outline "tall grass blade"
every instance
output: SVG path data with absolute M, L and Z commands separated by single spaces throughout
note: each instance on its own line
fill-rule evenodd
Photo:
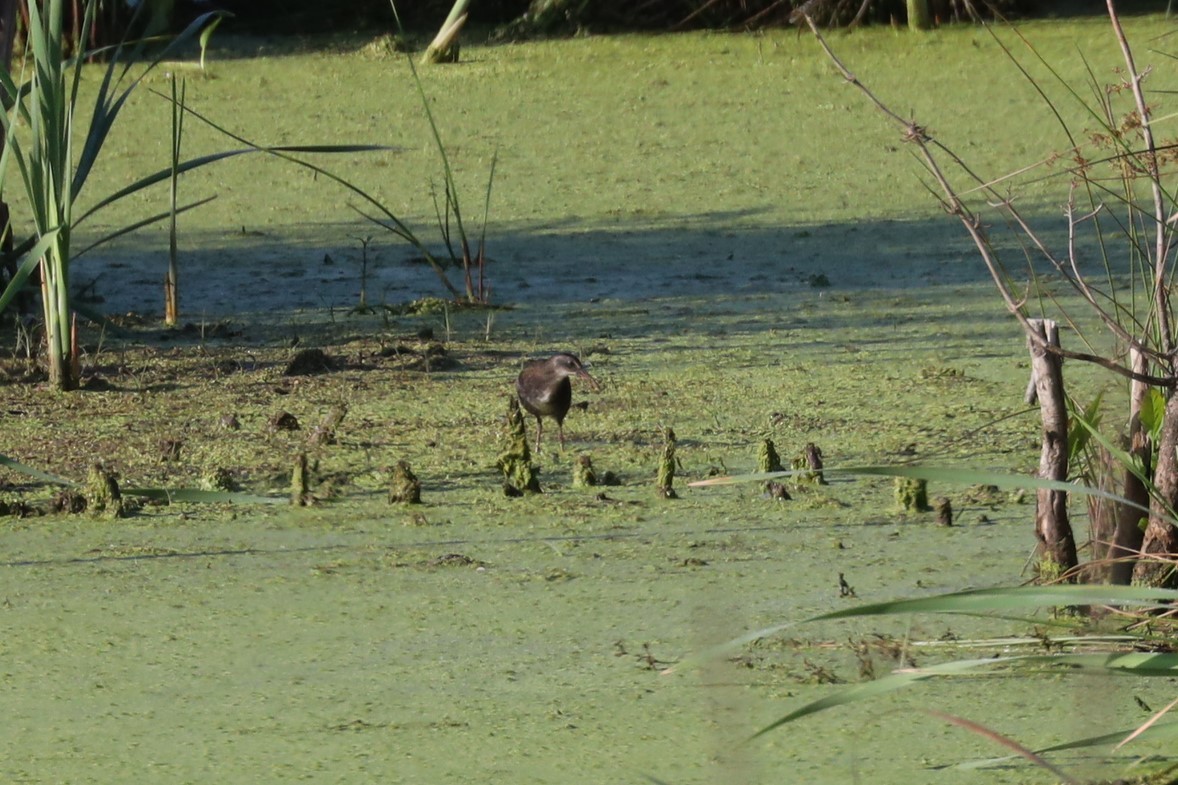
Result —
M 204 205 L 216 199 L 214 195 L 180 207 L 152 215 L 102 236 L 96 239 L 89 244 L 74 252 L 74 259 L 80 258 L 88 252 L 120 237 L 134 232 L 147 226 L 157 223 L 174 216 L 178 216 Z
M 75 198 L 80 194 L 106 140 L 121 110 L 132 93 L 153 70 L 192 40 L 208 24 L 224 15 L 222 11 L 212 11 L 200 15 L 191 22 L 160 51 L 148 60 L 147 67 L 116 94 L 115 93 L 130 67 L 142 54 L 142 47 L 145 42 L 140 41 L 130 57 L 122 57 L 123 44 L 117 46 L 104 76 L 101 88 L 97 94 L 88 132 L 75 171 L 72 193 Z M 122 69 L 116 79 L 115 73 L 119 65 Z M 78 79 L 82 69 L 75 69 Z
M 291 152 L 318 153 L 344 151 L 359 147 L 375 150 L 395 150 L 400 148 L 384 146 L 291 146 L 269 147 L 257 144 L 233 132 L 190 107 L 185 107 L 187 112 L 217 131 L 250 148 L 234 153 L 263 152 L 306 169 L 331 180 L 362 199 L 384 216 L 383 220 L 368 214 L 358 208 L 352 208 L 365 218 L 391 231 L 414 246 L 429 263 L 442 284 L 456 298 L 461 295 L 448 278 L 444 268 L 407 225 L 391 212 L 376 198 L 356 185 L 325 168 L 296 157 Z M 168 176 L 168 170 L 164 170 L 151 177 L 162 179 Z
M 1079 781 L 1069 775 L 1034 752 L 1006 736 L 976 722 L 959 716 L 936 710 L 926 709 L 926 713 L 963 728 L 1012 750 L 1018 755 L 1051 772 L 1061 781 L 1074 785 L 1079 785 Z
M 171 153 L 170 158 L 171 172 L 169 180 L 169 255 L 165 283 L 165 325 L 174 326 L 179 318 L 178 227 L 178 208 L 179 168 L 183 138 L 183 127 L 185 115 L 183 109 L 186 97 L 186 81 L 182 80 L 178 89 L 175 75 L 170 79 L 171 95 Z
M 1029 668 L 1050 669 L 1052 673 L 1088 671 L 1103 673 L 1120 673 L 1135 676 L 1153 676 L 1172 677 L 1178 675 L 1178 655 L 1130 654 L 1027 655 L 1010 657 L 957 660 L 931 666 L 898 670 L 884 677 L 840 690 L 799 707 L 758 731 L 753 738 L 760 736 L 789 723 L 833 707 L 855 703 L 897 690 L 935 677 L 954 676 Z
M 1048 606 L 1109 605 L 1150 609 L 1170 608 L 1178 599 L 1178 591 L 1131 586 L 1062 585 L 983 589 L 924 598 L 870 604 L 812 616 L 804 622 L 914 613 L 952 613 L 973 615 L 997 611 L 1026 610 Z M 793 721 L 832 707 L 860 701 L 936 676 L 959 675 L 974 671 L 1017 668 L 1066 668 L 1068 672 L 1089 671 L 1147 676 L 1178 677 L 1178 654 L 1141 652 L 1111 652 L 1021 656 L 962 660 L 921 668 L 903 669 L 883 678 L 836 692 L 798 708 L 757 732 L 758 736 Z M 789 625 L 779 625 L 742 636 L 736 641 L 747 642 L 775 633 Z
M 211 38 L 215 30 L 223 20 L 225 15 L 222 15 L 211 21 L 201 32 L 199 38 L 200 55 L 199 62 L 199 67 L 203 73 L 206 69 L 206 56 Z
M 1112 733 L 1072 740 L 1043 748 L 1038 752 L 1052 752 L 1101 746 L 1123 740 L 1126 735 L 1134 732 L 1126 730 L 1121 730 Z M 1152 739 L 1173 739 L 1178 741 L 1178 721 L 1151 725 L 1146 732 L 1139 735 L 1147 735 Z
M 1151 609 L 1163 609 L 1178 602 L 1178 590 L 1133 586 L 1091 585 L 1064 585 L 1042 586 L 1033 585 L 1022 587 L 1005 587 L 970 590 L 927 597 L 870 604 L 837 610 L 805 619 L 803 623 L 836 619 L 916 613 L 942 613 L 974 615 L 1000 611 L 1027 611 L 1047 607 L 1102 605 Z
M 1178 698 L 1176 698 L 1157 712 L 1144 723 L 1127 736 L 1114 747 L 1114 751 L 1118 750 L 1125 745 L 1147 732 L 1150 728 L 1155 727 L 1158 721 L 1175 707 L 1178 703 Z
M 993 665 L 993 658 L 962 660 L 922 669 L 898 671 L 883 677 L 842 689 L 800 707 L 757 731 L 752 738 L 760 737 L 786 724 L 834 707 L 855 703 L 889 693 L 937 676 L 958 674 Z
M 0 79 L 10 111 L 3 116 L 8 143 L 7 157 L 17 163 L 35 229 L 40 238 L 53 237 L 40 255 L 42 302 L 50 384 L 63 391 L 77 387 L 78 368 L 70 290 L 71 234 L 75 224 L 73 208 L 121 110 L 134 88 L 171 52 L 191 38 L 216 12 L 200 15 L 154 59 L 146 58 L 147 66 L 123 87 L 130 66 L 123 54 L 126 44 L 117 45 L 105 70 L 89 117 L 79 111 L 83 52 L 72 60 L 63 57 L 63 32 L 64 0 L 28 4 L 26 55 L 31 55 L 32 77 L 18 88 L 6 72 Z M 85 1 L 78 41 L 87 41 L 96 13 L 98 0 Z M 10 282 L 6 296 L 19 289 Z M 81 142 L 76 157 L 74 147 L 76 139 Z M 142 42 L 134 50 L 141 55 Z M 27 280 L 27 274 L 19 282 L 22 286 Z
M 1068 434 L 1068 453 L 1070 460 L 1074 463 L 1078 461 L 1086 449 L 1092 436 L 1092 432 L 1097 430 L 1101 421 L 1100 408 L 1103 397 L 1103 392 L 1097 394 L 1087 406 L 1082 406 L 1069 396 L 1066 401 L 1071 419 Z
M 1126 735 L 1133 733 L 1133 730 L 1124 729 L 1117 731 L 1072 740 L 1037 749 L 1035 753 L 1040 755 L 1055 752 L 1105 747 L 1124 740 Z M 1142 736 L 1154 741 L 1178 740 L 1178 722 L 1154 724 Z M 944 768 L 975 769 L 991 767 L 1008 763 L 1014 756 L 1006 756 L 981 760 L 965 761 Z M 1112 749 L 1117 750 L 1116 745 Z
M 74 482 L 65 478 L 36 469 L 5 455 L 0 455 L 0 465 L 47 483 L 65 486 L 76 486 Z
M 237 156 L 262 153 L 282 157 L 330 177 L 330 173 L 319 170 L 313 165 L 288 156 L 293 153 L 336 154 L 395 150 L 399 148 L 377 145 L 294 145 L 270 147 L 255 145 L 247 140 L 236 137 L 238 141 L 251 146 L 244 149 L 237 149 L 204 155 L 182 162 L 176 168 L 176 173 L 180 174 Z M 141 190 L 169 179 L 172 175 L 172 166 L 152 173 L 105 197 L 76 219 L 75 227 L 105 207 Z M 202 115 L 188 106 L 184 110 L 218 130 L 224 132 L 221 128 L 211 123 Z
M 1178 603 L 1178 590 L 1131 586 L 1089 585 L 1058 585 L 1051 586 L 1002 587 L 972 590 L 926 597 L 867 604 L 816 615 L 803 620 L 786 622 L 758 629 L 708 649 L 662 671 L 666 674 L 689 669 L 730 654 L 748 643 L 775 635 L 787 629 L 807 623 L 840 619 L 921 613 L 937 613 L 984 616 L 1015 611 L 1031 612 L 1047 607 L 1106 606 L 1133 607 L 1145 610 L 1164 609 Z M 1151 670 L 1169 671 L 1174 664 L 1166 660 L 1129 661 L 1118 655 L 1119 669 L 1140 669 L 1149 663 Z M 1091 665 L 1090 661 L 1076 663 Z
M 33 243 L 23 253 L 19 248 L 15 253 L 16 257 L 23 259 L 5 290 L 0 295 L 0 312 L 6 310 L 11 303 L 23 288 L 29 277 L 40 263 L 41 258 L 56 240 L 57 230 L 56 228 L 45 233 Z

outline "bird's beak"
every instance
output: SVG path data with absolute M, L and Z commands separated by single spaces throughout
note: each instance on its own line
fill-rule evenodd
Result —
M 589 385 L 592 390 L 596 391 L 600 389 L 600 384 L 583 368 L 577 372 L 578 377 L 584 379 Z

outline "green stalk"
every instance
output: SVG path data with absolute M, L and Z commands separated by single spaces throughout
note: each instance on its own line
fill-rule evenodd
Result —
M 213 126 L 248 145 L 246 149 L 229 150 L 180 161 L 183 115 L 190 114 L 209 122 L 184 104 L 184 89 L 172 93 L 173 146 L 170 164 L 100 199 L 90 208 L 75 217 L 72 209 L 121 110 L 136 87 L 160 64 L 221 16 L 220 12 L 200 15 L 162 49 L 147 55 L 144 47 L 157 41 L 126 43 L 102 49 L 110 58 L 88 118 L 81 110 L 78 94 L 80 64 L 88 54 L 81 52 L 75 60 L 65 60 L 61 45 L 61 26 L 65 0 L 50 0 L 31 6 L 27 51 L 32 55 L 33 78 L 18 87 L 9 69 L 0 69 L 0 94 L 9 110 L 0 114 L 0 125 L 9 143 L 0 147 L 0 184 L 10 162 L 18 166 L 37 234 L 16 244 L 12 257 L 21 261 L 7 287 L 0 294 L 0 311 L 14 300 L 36 268 L 41 266 L 50 379 L 57 389 L 72 389 L 78 383 L 69 290 L 69 264 L 72 258 L 112 239 L 165 219 L 171 221 L 169 276 L 177 281 L 176 217 L 208 201 L 211 197 L 181 207 L 178 203 L 178 176 L 188 171 L 246 154 L 267 153 L 328 175 L 382 210 L 396 231 L 408 229 L 369 195 L 320 168 L 292 157 L 291 153 L 346 154 L 390 149 L 374 145 L 297 145 L 263 148 Z M 171 186 L 169 209 L 112 231 L 81 250 L 71 248 L 71 229 L 108 205 L 167 180 Z M 75 136 L 83 142 L 75 164 L 70 140 Z M 86 21 L 90 22 L 98 0 L 88 0 Z M 131 76 L 128 63 L 148 64 Z M 87 125 L 73 125 L 80 117 Z M 207 45 L 207 33 L 202 38 L 202 48 Z
M 420 252 L 434 270 L 442 284 L 453 297 L 458 298 L 460 294 L 447 277 L 444 266 L 435 258 L 430 250 L 412 231 L 410 227 L 385 207 L 379 200 L 356 185 L 325 168 L 296 157 L 292 153 L 350 153 L 394 149 L 382 146 L 364 145 L 298 145 L 269 147 L 254 142 L 236 133 L 190 107 L 184 107 L 187 113 L 227 137 L 248 146 L 244 149 L 228 151 L 194 159 L 181 166 L 181 172 L 233 156 L 254 153 L 267 154 L 309 170 L 338 184 L 365 201 L 384 217 L 375 216 L 353 206 L 359 214 L 405 240 Z M 157 183 L 168 177 L 167 169 L 155 173 L 104 200 L 79 219 L 83 220 L 94 211 L 147 185 Z
M 47 343 L 47 370 L 51 386 L 62 391 L 76 388 L 78 384 L 77 350 L 70 298 L 71 229 L 74 223 L 73 206 L 92 169 L 120 111 L 132 91 L 157 64 L 200 30 L 214 14 L 199 17 L 170 44 L 149 61 L 148 67 L 125 86 L 120 85 L 128 72 L 124 60 L 138 58 L 138 46 L 130 58 L 123 57 L 124 44 L 113 48 L 94 106 L 88 118 L 81 110 L 79 91 L 84 52 L 72 60 L 66 58 L 62 47 L 65 0 L 48 0 L 41 4 L 30 4 L 26 52 L 31 56 L 32 77 L 18 88 L 7 69 L 0 74 L 0 88 L 12 110 L 1 116 L 9 143 L 4 152 L 7 161 L 15 161 L 20 172 L 37 238 L 47 242 L 40 257 L 43 314 Z M 87 40 L 96 12 L 97 0 L 87 1 L 79 40 Z M 28 277 L 29 265 L 21 264 L 22 274 L 15 277 L 0 299 L 8 302 Z M 73 141 L 76 137 L 82 144 L 75 161 Z
M 458 58 L 457 39 L 463 26 L 467 19 L 467 9 L 469 5 L 469 0 L 456 0 L 451 10 L 436 36 L 427 48 L 422 58 L 423 63 L 457 62 Z
M 444 182 L 444 209 L 439 207 L 436 192 L 434 198 L 439 228 L 452 260 L 462 262 L 464 273 L 466 300 L 470 303 L 487 304 L 489 298 L 485 288 L 484 255 L 480 250 L 479 267 L 479 284 L 477 292 L 473 283 L 472 268 L 476 263 L 470 252 L 469 238 L 465 230 L 459 199 L 456 179 L 453 174 L 448 155 L 418 72 L 410 57 L 408 62 L 436 148 L 442 161 Z M 493 159 L 486 194 L 483 231 L 483 237 L 485 243 L 486 216 L 489 211 L 490 198 L 497 155 L 497 151 Z M 456 226 L 461 254 L 455 251 L 450 226 L 451 214 Z
M 31 117 L 32 149 L 28 166 L 22 166 L 31 199 L 37 233 L 42 236 L 54 228 L 59 229 L 42 261 L 42 298 L 47 344 L 47 369 L 50 385 L 63 391 L 76 388 L 78 381 L 69 296 L 71 195 L 70 182 L 72 159 L 72 102 L 66 99 L 76 97 L 79 77 L 78 69 L 74 69 L 73 84 L 67 88 L 67 64 L 62 51 L 62 24 L 64 5 L 63 0 L 48 0 L 43 9 L 29 6 L 29 42 L 33 55 L 33 76 L 29 97 Z M 94 3 L 87 3 L 80 36 L 85 40 L 93 20 Z
M 183 126 L 186 83 L 182 81 L 178 92 L 174 74 L 171 80 L 171 103 L 172 137 L 170 187 L 169 262 L 165 282 L 165 325 L 174 326 L 179 318 L 177 227 L 178 183 Z
M 224 17 L 217 17 L 202 31 L 199 37 L 200 53 L 200 59 L 199 61 L 201 73 L 206 73 L 206 56 L 209 43 L 213 33 Z

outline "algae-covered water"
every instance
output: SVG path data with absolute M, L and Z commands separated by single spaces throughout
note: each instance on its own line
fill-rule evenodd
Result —
M 1036 465 L 1038 424 L 1021 400 L 1029 365 L 1019 329 L 1002 311 L 954 225 L 936 217 L 893 133 L 835 78 L 808 39 L 785 33 L 605 38 L 463 49 L 464 64 L 421 72 L 459 178 L 479 206 L 491 155 L 499 153 L 489 231 L 493 298 L 510 310 L 422 315 L 358 314 L 361 238 L 372 237 L 367 299 L 375 305 L 439 292 L 432 273 L 404 262 L 413 252 L 355 216 L 348 193 L 277 162 L 243 159 L 187 178 L 183 192 L 218 199 L 181 220 L 182 302 L 190 329 L 166 332 L 155 322 L 166 240 L 150 231 L 82 258 L 75 273 L 130 332 L 89 337 L 85 369 L 103 383 L 68 397 L 10 381 L 0 452 L 70 478 L 102 458 L 130 485 L 193 485 L 212 467 L 227 468 L 247 490 L 281 494 L 312 426 L 342 400 L 349 407 L 335 443 L 310 448 L 321 502 L 311 507 L 147 505 L 125 520 L 60 515 L 6 520 L 0 529 L 0 777 L 13 782 L 642 782 L 1048 782 L 1038 770 L 1011 763 L 988 769 L 941 768 L 1004 751 L 920 711 L 928 707 L 971 718 L 1034 748 L 1139 723 L 1148 685 L 1010 677 L 924 686 L 889 698 L 833 710 L 748 741 L 749 735 L 804 702 L 893 667 L 898 646 L 919 664 L 961 654 L 935 642 L 1033 632 L 1031 622 L 929 618 L 800 626 L 666 676 L 662 669 L 745 632 L 854 603 L 1021 582 L 1031 546 L 1032 505 L 983 488 L 932 487 L 954 503 L 956 526 L 896 511 L 889 481 L 841 475 L 776 502 L 754 485 L 689 489 L 689 480 L 754 470 L 759 441 L 771 437 L 788 460 L 814 441 L 832 466 L 908 460 L 1024 472 Z M 261 143 L 384 142 L 404 150 L 328 162 L 427 229 L 438 166 L 405 64 L 368 39 L 301 42 L 226 39 L 205 78 L 189 73 L 189 101 Z M 1008 169 L 1030 156 L 1029 91 L 983 78 L 1000 58 L 982 31 L 955 29 L 916 39 L 882 30 L 837 37 L 852 65 L 977 154 L 986 168 Z M 505 499 L 495 468 L 510 385 L 523 359 L 562 348 L 588 359 L 602 390 L 576 389 L 564 454 L 547 444 L 539 459 L 544 495 Z M 166 104 L 144 93 L 131 106 L 88 199 L 167 162 Z M 1099 24 L 1033 25 L 1048 52 L 1109 48 Z M 678 501 L 657 498 L 653 480 L 665 426 L 678 434 Z M 423 480 L 423 506 L 387 505 L 387 468 L 404 458 Z M 310 344 L 338 359 L 331 374 L 284 377 L 285 361 Z M 583 452 L 621 484 L 591 491 L 571 488 L 572 459 Z M 1122 395 L 1120 384 L 1070 364 L 1066 373 L 1080 394 Z M 1123 771 L 1123 764 L 1075 753 L 1052 758 L 1079 776 Z M 101 215 L 90 232 L 161 208 L 158 193 Z M 6 474 L 9 491 L 37 499 L 50 491 Z M 193 129 L 192 154 L 226 145 Z M 303 423 L 299 432 L 272 427 L 281 411 Z M 430 339 L 446 351 L 418 363 Z M 840 573 L 858 597 L 839 596 Z

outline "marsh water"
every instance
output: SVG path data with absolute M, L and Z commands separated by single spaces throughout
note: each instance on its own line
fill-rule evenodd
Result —
M 1032 545 L 1033 504 L 983 488 L 932 487 L 954 503 L 956 526 L 896 510 L 890 481 L 842 475 L 776 502 L 755 485 L 690 489 L 690 480 L 754 470 L 760 440 L 771 437 L 788 460 L 814 441 L 833 467 L 913 460 L 1022 473 L 1036 466 L 1038 423 L 1021 400 L 1029 369 L 1020 330 L 1003 312 L 959 228 L 936 211 L 898 134 L 832 71 L 811 39 L 781 30 L 757 35 L 622 36 L 463 49 L 463 63 L 420 72 L 472 224 L 478 225 L 492 156 L 498 156 L 487 232 L 493 300 L 509 309 L 405 315 L 357 312 L 364 252 L 368 304 L 389 305 L 443 292 L 413 250 L 357 215 L 355 195 L 284 162 L 248 156 L 186 176 L 181 198 L 218 197 L 180 220 L 181 303 L 191 329 L 169 333 L 158 325 L 167 234 L 152 228 L 82 257 L 73 273 L 97 308 L 136 316 L 129 337 L 94 337 L 87 361 L 109 384 L 64 398 L 24 384 L 8 383 L 3 453 L 70 477 L 101 456 L 131 485 L 192 484 L 209 465 L 228 466 L 250 491 L 281 494 L 304 435 L 267 427 L 278 410 L 312 422 L 341 399 L 349 405 L 337 442 L 316 454 L 327 497 L 315 506 L 148 506 L 122 521 L 60 516 L 5 520 L 0 531 L 0 670 L 4 696 L 0 772 L 10 782 L 733 782 L 1017 783 L 1051 781 L 1025 764 L 958 767 L 1005 751 L 923 712 L 928 707 L 973 719 L 1034 748 L 1141 722 L 1134 683 L 1013 676 L 929 684 L 881 700 L 832 710 L 750 740 L 754 732 L 806 701 L 895 667 L 895 648 L 919 664 L 962 655 L 950 642 L 1032 635 L 1036 620 L 929 618 L 802 625 L 709 659 L 699 653 L 749 631 L 860 602 L 1022 582 Z M 220 38 L 206 72 L 181 63 L 189 104 L 258 144 L 379 143 L 398 150 L 315 160 L 374 194 L 436 246 L 431 188 L 440 188 L 440 166 L 407 64 L 372 35 L 304 41 Z M 923 36 L 878 29 L 833 37 L 837 50 L 873 89 L 912 112 L 991 175 L 1046 157 L 1052 120 L 981 29 L 949 29 Z M 590 360 L 601 391 L 576 388 L 565 453 L 547 444 L 541 456 L 543 495 L 505 499 L 495 467 L 508 391 L 523 359 L 564 348 Z M 169 162 L 168 103 L 144 90 L 130 104 L 85 197 L 92 200 Z M 1082 73 L 1077 47 L 1112 74 L 1114 47 L 1101 22 L 1031 24 L 1029 35 L 1073 77 Z M 448 361 L 429 368 L 391 367 L 383 349 L 409 343 L 424 329 L 446 344 Z M 296 340 L 349 360 L 333 373 L 288 380 L 281 372 Z M 665 426 L 679 436 L 678 500 L 657 498 L 653 480 Z M 388 505 L 386 469 L 408 459 L 425 486 L 420 508 Z M 92 236 L 167 207 L 163 192 L 139 196 L 94 217 Z M 1101 751 L 1052 757 L 1078 776 L 1111 776 L 1134 758 Z M 571 461 L 583 452 L 621 481 L 603 492 L 571 488 Z M 1067 368 L 1076 391 L 1121 396 L 1120 385 L 1085 368 Z M 193 122 L 184 137 L 190 155 L 235 146 Z M 160 460 L 160 439 L 183 438 L 184 461 Z M 1050 182 L 1031 192 L 1050 221 Z M 1149 36 L 1165 24 L 1132 19 L 1130 31 Z M 839 596 L 840 573 L 857 596 Z M 217 425 L 232 412 L 241 431 Z

